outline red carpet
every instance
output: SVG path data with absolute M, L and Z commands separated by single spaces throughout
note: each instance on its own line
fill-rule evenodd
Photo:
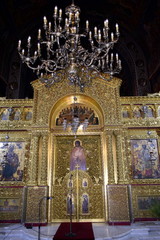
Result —
M 66 234 L 70 233 L 70 223 L 61 223 L 61 224 L 58 229 L 53 239 L 54 240 L 94 240 L 94 235 L 92 227 L 92 223 L 85 223 L 79 222 L 81 223 L 72 223 L 72 233 L 75 233 L 75 236 L 66 236 Z

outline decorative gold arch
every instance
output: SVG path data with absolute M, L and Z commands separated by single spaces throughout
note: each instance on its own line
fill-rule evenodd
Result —
M 53 106 L 50 112 L 50 116 L 49 118 L 50 120 L 49 125 L 51 129 L 55 128 L 56 126 L 56 118 L 58 117 L 61 110 L 74 103 L 74 101 L 73 97 L 76 96 L 77 100 L 77 103 L 82 104 L 83 104 L 88 107 L 94 110 L 94 111 L 98 117 L 99 121 L 99 127 L 102 127 L 104 124 L 104 116 L 103 111 L 99 105 L 94 99 L 90 97 L 85 95 L 85 94 L 72 94 L 65 96 L 58 100 Z

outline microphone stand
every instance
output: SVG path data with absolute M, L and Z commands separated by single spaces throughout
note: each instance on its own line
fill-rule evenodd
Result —
M 39 202 L 39 213 L 38 211 L 39 215 L 38 213 L 39 220 L 38 233 L 38 240 L 40 240 L 40 224 L 41 226 L 40 221 L 41 220 L 40 217 L 41 213 L 40 215 L 41 210 L 40 212 L 41 208 L 41 206 L 43 199 L 47 199 L 48 200 L 53 198 L 51 197 L 45 196 L 41 198 Z
M 69 199 L 70 206 L 69 204 L 70 208 L 70 232 L 66 234 L 67 237 L 71 237 L 76 236 L 76 233 L 73 233 L 72 230 L 72 186 L 71 184 L 70 193 L 70 201 Z M 71 180 L 73 175 L 70 176 L 70 182 Z

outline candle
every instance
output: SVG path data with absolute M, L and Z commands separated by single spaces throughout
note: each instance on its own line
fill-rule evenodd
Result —
M 69 19 L 65 18 L 65 26 L 69 25 L 68 24 L 68 20 Z
M 62 9 L 60 9 L 59 12 L 59 18 L 63 17 L 62 16 Z
M 35 58 L 37 55 L 37 51 L 35 51 L 34 54 Z
M 118 52 L 116 55 L 116 60 L 118 63 Z
M 18 49 L 22 48 L 21 47 L 21 40 L 19 40 L 18 43 Z
M 112 31 L 111 36 L 111 40 L 113 43 L 114 39 L 114 35 Z
M 58 6 L 55 6 L 54 11 L 54 15 L 57 15 L 58 8 L 56 7 Z
M 117 23 L 116 25 L 116 31 L 118 34 L 119 31 L 119 27 Z
M 90 28 L 89 27 L 89 21 L 87 19 L 86 24 L 86 29 Z
M 23 48 L 22 53 L 23 56 L 25 51 L 25 50 Z
M 49 31 L 51 31 L 51 22 L 49 22 Z
M 42 38 L 41 37 L 41 29 L 39 29 L 38 32 L 38 39 Z
M 107 29 L 108 27 L 108 20 L 107 18 L 104 22 L 104 25 Z
M 47 24 L 47 20 L 45 15 L 43 18 L 44 22 L 44 26 L 45 25 Z
M 28 40 L 28 44 L 30 44 L 31 38 L 29 35 Z
M 101 33 L 99 33 L 98 35 L 98 39 L 100 42 L 101 38 Z
M 38 53 L 40 53 L 40 43 L 37 44 L 38 49 Z
M 90 30 L 89 35 L 89 40 L 92 40 L 92 32 Z
M 97 35 L 97 27 L 94 27 L 94 33 L 96 37 Z

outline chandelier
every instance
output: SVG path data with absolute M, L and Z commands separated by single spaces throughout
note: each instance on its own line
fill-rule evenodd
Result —
M 104 22 L 104 26 L 102 30 L 97 28 L 96 26 L 91 30 L 89 22 L 87 19 L 85 29 L 82 33 L 79 26 L 80 20 L 80 8 L 74 4 L 74 1 L 72 0 L 72 4 L 65 9 L 66 18 L 63 21 L 62 14 L 62 9 L 58 9 L 56 5 L 54 9 L 53 20 L 54 18 L 53 24 L 47 20 L 48 19 L 44 16 L 43 32 L 40 28 L 38 31 L 38 41 L 35 45 L 35 49 L 33 51 L 30 35 L 28 38 L 26 48 L 22 48 L 20 39 L 18 43 L 18 51 L 22 62 L 35 72 L 40 81 L 45 84 L 46 88 L 54 84 L 61 81 L 65 78 L 68 78 L 69 84 L 78 86 L 82 92 L 86 86 L 90 86 L 93 78 L 97 76 L 103 79 L 108 80 L 112 79 L 113 75 L 120 72 L 121 68 L 121 61 L 118 56 L 118 54 L 113 54 L 112 50 L 115 43 L 117 42 L 120 35 L 118 23 L 115 26 L 115 34 L 110 31 L 108 18 Z M 103 73 L 108 73 L 110 77 L 105 78 Z M 83 43 L 85 39 L 86 44 Z

